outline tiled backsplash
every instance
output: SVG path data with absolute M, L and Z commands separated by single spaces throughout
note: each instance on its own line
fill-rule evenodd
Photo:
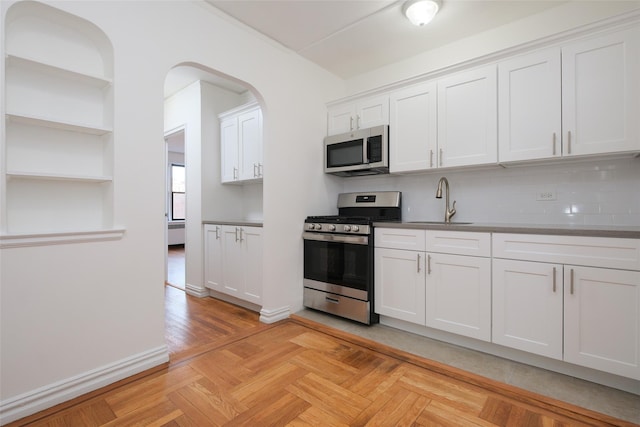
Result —
M 430 172 L 426 174 L 400 176 L 384 175 L 372 177 L 344 178 L 344 191 L 400 190 L 403 194 L 403 219 L 407 221 L 424 220 L 435 221 L 444 219 L 444 197 L 440 200 L 435 198 L 437 184 L 440 176 L 446 176 L 450 184 L 451 203 L 457 201 L 454 221 L 493 223 L 526 224 L 632 225 L 640 227 L 640 157 L 592 161 L 560 161 L 551 165 L 519 165 L 506 168 L 498 167 L 473 171 L 463 170 L 447 170 Z M 540 193 L 550 193 L 553 200 L 538 200 Z

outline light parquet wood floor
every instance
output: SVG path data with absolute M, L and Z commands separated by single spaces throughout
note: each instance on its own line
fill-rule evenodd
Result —
M 129 381 L 125 381 L 23 420 L 11 425 L 54 426 L 315 426 L 592 426 L 631 426 L 631 424 L 454 369 L 296 317 L 271 325 L 260 324 L 256 314 L 216 300 L 191 298 L 173 287 L 167 287 L 167 341 L 172 357 L 169 366 Z

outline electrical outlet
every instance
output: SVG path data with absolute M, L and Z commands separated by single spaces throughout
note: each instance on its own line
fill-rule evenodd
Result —
M 541 191 L 537 192 L 536 196 L 536 200 L 539 201 L 553 201 L 557 199 L 555 190 L 543 190 L 545 191 Z

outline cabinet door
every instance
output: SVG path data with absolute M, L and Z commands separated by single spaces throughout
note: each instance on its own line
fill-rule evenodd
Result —
M 425 170 L 435 167 L 434 159 L 437 149 L 437 87 L 435 83 L 431 82 L 392 93 L 390 97 L 390 139 L 389 143 L 390 159 L 390 172 L 401 172 Z
M 427 254 L 426 299 L 426 326 L 490 342 L 491 336 L 491 263 L 489 258 L 474 257 L 444 254 Z
M 238 135 L 239 159 L 241 159 L 240 170 L 240 180 L 251 180 L 260 178 L 260 172 L 262 160 L 262 117 L 260 108 L 243 114 L 238 117 Z
M 554 48 L 504 61 L 498 65 L 498 108 L 499 138 L 499 160 L 502 162 L 561 157 L 561 58 L 559 49 Z
M 328 124 L 327 135 L 333 135 L 348 132 L 356 129 L 355 118 L 356 112 L 356 108 L 355 104 L 345 104 L 333 107 L 328 110 Z
M 562 360 L 563 348 L 563 265 L 499 259 L 493 259 L 493 268 L 492 341 L 498 344 L 557 359 Z
M 205 261 L 205 285 L 206 287 L 220 292 L 223 288 L 222 283 L 223 250 L 222 243 L 222 227 L 219 225 L 210 225 L 208 224 L 204 226 L 204 235 L 205 249 L 204 253 Z
M 370 98 L 363 100 L 356 105 L 356 128 L 360 129 L 389 124 L 389 96 L 384 95 L 382 96 Z
M 640 85 L 638 77 L 640 73 L 640 29 L 633 29 L 572 44 L 562 49 L 563 89 L 563 109 L 564 155 L 580 155 L 640 150 Z
M 260 305 L 262 298 L 262 277 L 263 273 L 262 268 L 262 228 L 258 227 L 241 227 L 241 234 L 244 256 L 244 260 L 241 267 L 244 274 L 244 280 L 243 299 Z
M 497 163 L 497 100 L 496 66 L 492 65 L 462 73 L 438 81 L 438 157 L 437 162 L 439 167 L 448 167 Z
M 221 120 L 221 156 L 222 164 L 221 168 L 222 174 L 221 178 L 222 182 L 231 182 L 236 181 L 239 177 L 239 171 L 238 132 L 238 126 L 237 117 Z
M 243 264 L 242 247 L 240 243 L 240 227 L 232 226 L 222 226 L 222 233 L 223 240 L 222 244 L 224 249 L 223 258 L 223 285 L 221 291 L 228 294 L 239 298 L 243 298 L 244 281 Z
M 375 248 L 375 288 L 374 292 L 375 300 L 375 313 L 414 323 L 421 325 L 425 325 L 425 253 L 419 252 L 380 248 Z
M 640 272 L 599 268 L 570 266 L 566 265 L 564 270 L 565 282 L 564 293 L 564 357 L 565 361 L 635 379 L 640 381 Z

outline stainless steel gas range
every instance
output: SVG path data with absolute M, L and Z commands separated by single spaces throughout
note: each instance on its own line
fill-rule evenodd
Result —
M 306 218 L 303 232 L 304 246 L 304 306 L 367 324 L 378 323 L 378 315 L 374 313 L 374 244 L 373 221 L 401 221 L 401 193 L 394 191 L 384 192 L 352 193 L 341 193 L 338 198 L 338 215 L 324 216 L 310 216 Z

